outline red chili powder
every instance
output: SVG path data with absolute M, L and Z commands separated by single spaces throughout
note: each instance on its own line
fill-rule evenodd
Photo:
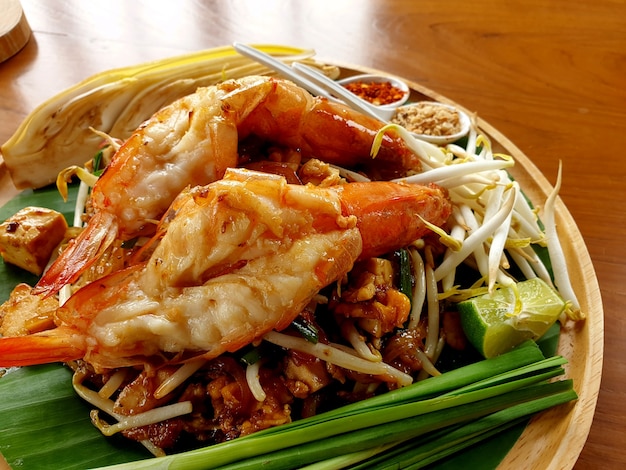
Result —
M 344 86 L 350 91 L 361 98 L 375 105 L 386 105 L 398 101 L 403 98 L 405 92 L 394 86 L 389 81 L 381 82 L 370 82 L 356 81 L 345 85 Z

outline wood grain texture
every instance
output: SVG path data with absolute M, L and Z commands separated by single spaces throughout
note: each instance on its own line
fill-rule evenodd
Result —
M 64 2 L 21 0 L 33 34 L 27 45 L 16 55 L 0 65 L 0 143 L 7 140 L 27 113 L 47 98 L 96 72 L 200 49 L 241 42 L 286 44 L 316 49 L 320 58 L 384 70 L 428 87 L 476 113 L 519 148 L 537 168 L 539 174 L 529 173 L 529 179 L 543 175 L 553 183 L 561 160 L 564 179 L 561 196 L 586 245 L 599 282 L 604 311 L 604 369 L 595 417 L 586 444 L 573 468 L 626 468 L 626 340 L 626 318 L 622 312 L 626 299 L 626 244 L 626 185 L 626 165 L 623 154 L 626 119 L 626 3 L 622 0 L 526 0 L 426 1 L 416 0 L 320 0 L 309 2 L 234 0 L 229 2 L 182 0 L 178 2 L 105 0 L 85 2 L 70 0 Z M 11 194 L 10 181 L 0 166 L 0 182 L 3 198 Z M 580 259 L 586 268 L 590 260 Z

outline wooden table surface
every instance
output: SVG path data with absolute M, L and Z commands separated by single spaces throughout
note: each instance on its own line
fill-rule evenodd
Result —
M 564 165 L 564 180 L 561 196 L 577 223 L 593 260 L 603 298 L 605 317 L 605 348 L 603 378 L 595 415 L 589 436 L 575 469 L 626 468 L 626 316 L 623 311 L 626 301 L 626 185 L 625 140 L 626 130 L 626 2 L 622 0 L 509 0 L 441 1 L 325 0 L 301 2 L 283 0 L 245 1 L 136 1 L 114 0 L 66 1 L 22 0 L 22 6 L 34 35 L 23 50 L 0 66 L 0 143 L 8 140 L 26 114 L 44 100 L 84 78 L 104 70 L 237 42 L 283 44 L 315 49 L 319 58 L 384 70 L 421 84 L 472 110 L 505 135 L 529 157 L 552 182 L 560 160 Z M 7 173 L 0 170 L 3 199 L 12 193 Z

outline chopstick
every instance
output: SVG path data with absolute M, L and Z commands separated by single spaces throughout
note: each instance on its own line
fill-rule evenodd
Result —
M 376 119 L 384 121 L 389 121 L 395 111 L 390 111 L 377 109 L 342 86 L 315 69 L 311 67 L 301 63 L 294 62 L 291 67 L 298 73 L 310 79 L 320 86 L 330 91 L 332 95 L 338 97 L 358 110 Z
M 278 72 L 291 80 L 299 86 L 307 90 L 315 95 L 331 98 L 333 97 L 324 89 L 318 86 L 306 78 L 300 75 L 293 69 L 284 63 L 268 54 L 245 44 L 236 42 L 232 44 L 236 51 Z
M 388 122 L 394 112 L 375 109 L 368 103 L 355 95 L 322 73 L 307 65 L 295 62 L 290 66 L 275 58 L 268 54 L 248 45 L 237 42 L 233 42 L 233 46 L 236 51 L 274 70 L 316 96 L 322 96 L 334 101 L 341 101 L 350 105 L 365 114 L 378 120 Z

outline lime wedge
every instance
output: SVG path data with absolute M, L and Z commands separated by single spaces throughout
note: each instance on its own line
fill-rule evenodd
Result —
M 535 278 L 517 283 L 517 291 L 512 287 L 506 287 L 498 289 L 492 295 L 486 294 L 469 299 L 458 304 L 463 329 L 468 339 L 481 354 L 487 358 L 496 356 L 512 349 L 516 346 L 529 339 L 537 340 L 554 324 L 565 308 L 566 304 L 560 295 L 549 285 L 539 278 Z

